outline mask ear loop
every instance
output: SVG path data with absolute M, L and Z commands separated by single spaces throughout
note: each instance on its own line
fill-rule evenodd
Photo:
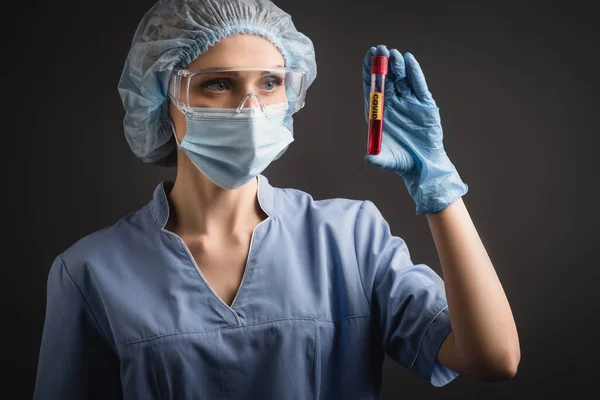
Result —
M 172 129 L 174 138 L 176 142 L 178 149 L 180 146 L 180 142 L 179 142 L 177 137 L 176 130 L 175 126 L 171 118 L 170 117 L 168 118 Z

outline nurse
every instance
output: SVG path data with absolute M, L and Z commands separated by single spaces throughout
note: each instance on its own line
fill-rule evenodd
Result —
M 520 356 L 517 332 L 506 296 L 461 198 L 468 190 L 444 150 L 439 113 L 415 57 L 379 46 L 368 50 L 363 67 L 363 82 L 368 103 L 371 55 L 378 53 L 390 58 L 382 152 L 364 159 L 368 164 L 393 171 L 402 178 L 420 213 L 426 215 L 442 265 L 444 281 L 428 265 L 412 263 L 406 242 L 390 233 L 389 225 L 372 202 L 337 198 L 318 202 L 302 190 L 274 188 L 261 172 L 284 153 L 294 140 L 292 115 L 303 107 L 307 89 L 317 76 L 313 43 L 295 28 L 289 15 L 267 0 L 163 0 L 150 9 L 138 26 L 118 87 L 126 112 L 124 128 L 131 149 L 143 162 L 178 167 L 175 181 L 158 183 L 147 205 L 107 227 L 83 238 L 57 256 L 48 276 L 47 305 L 34 399 L 380 399 L 382 363 L 385 354 L 434 386 L 444 386 L 462 373 L 487 381 L 508 379 L 515 375 Z

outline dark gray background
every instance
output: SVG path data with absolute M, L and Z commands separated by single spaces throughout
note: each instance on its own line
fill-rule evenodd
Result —
M 415 207 L 398 175 L 363 164 L 366 136 L 361 79 L 361 63 L 368 46 L 381 44 L 412 52 L 422 65 L 431 91 L 441 110 L 446 150 L 470 190 L 464 200 L 509 297 L 520 334 L 522 358 L 517 377 L 505 383 L 483 384 L 462 375 L 443 389 L 433 388 L 386 358 L 384 382 L 385 398 L 474 398 L 541 397 L 595 392 L 599 358 L 597 285 L 600 265 L 594 249 L 598 244 L 596 204 L 599 180 L 597 176 L 598 55 L 597 24 L 592 7 L 576 2 L 522 2 L 383 1 L 375 2 L 279 0 L 275 3 L 291 14 L 298 29 L 314 40 L 319 75 L 308 93 L 306 107 L 295 116 L 295 140 L 285 155 L 264 172 L 274 186 L 303 189 L 318 199 L 336 197 L 373 200 L 390 223 L 393 233 L 406 239 L 414 262 L 423 262 L 442 273 L 425 216 L 415 216 Z M 123 110 L 116 87 L 135 27 L 153 0 L 86 2 L 68 1 L 21 4 L 15 12 L 6 11 L 11 50 L 5 51 L 9 127 L 3 136 L 16 142 L 4 153 L 10 163 L 5 191 L 7 254 L 3 280 L 7 324 L 4 332 L 15 336 L 4 343 L 20 386 L 13 386 L 20 398 L 31 398 L 44 317 L 47 273 L 54 257 L 83 236 L 110 224 L 147 203 L 157 182 L 174 178 L 175 170 L 142 164 L 129 150 L 122 129 Z

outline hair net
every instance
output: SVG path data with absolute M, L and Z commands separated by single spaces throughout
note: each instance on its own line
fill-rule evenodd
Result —
M 161 0 L 146 13 L 136 30 L 118 86 L 119 93 L 125 109 L 124 128 L 127 141 L 135 155 L 145 162 L 161 165 L 171 166 L 176 164 L 175 145 L 168 107 L 168 86 L 173 68 L 184 68 L 210 47 L 225 37 L 243 33 L 259 35 L 272 42 L 282 54 L 286 68 L 300 68 L 307 71 L 307 86 L 316 79 L 316 66 L 314 48 L 311 40 L 296 29 L 290 16 L 268 0 Z M 292 117 L 288 116 L 284 124 L 292 132 Z

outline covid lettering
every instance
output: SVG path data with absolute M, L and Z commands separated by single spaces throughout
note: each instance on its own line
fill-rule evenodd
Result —
M 371 106 L 370 119 L 375 120 L 380 120 L 381 118 L 381 101 L 380 99 L 381 93 L 377 92 L 373 92 L 372 94 L 371 92 L 371 102 L 370 100 Z

